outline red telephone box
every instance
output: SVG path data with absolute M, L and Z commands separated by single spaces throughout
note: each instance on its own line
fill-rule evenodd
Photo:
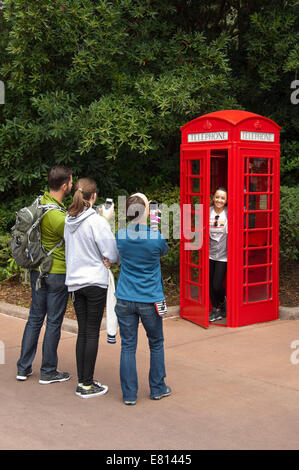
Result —
M 226 285 L 227 309 L 227 318 L 215 323 L 233 327 L 274 320 L 278 318 L 279 262 L 279 230 L 280 146 L 279 141 L 280 127 L 274 122 L 262 116 L 248 112 L 236 110 L 227 110 L 207 114 L 191 121 L 182 127 L 181 156 L 181 214 L 189 215 L 190 231 L 184 227 L 186 220 L 181 215 L 180 284 L 180 316 L 204 327 L 209 327 L 209 312 L 211 308 L 209 296 L 209 210 L 214 192 L 218 186 L 225 186 L 228 191 L 228 241 Z M 191 240 L 196 234 L 197 240 L 190 249 Z

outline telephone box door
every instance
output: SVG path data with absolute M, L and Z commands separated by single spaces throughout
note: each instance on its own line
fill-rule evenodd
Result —
M 202 149 L 198 150 L 186 151 L 182 150 L 181 173 L 181 261 L 181 316 L 184 318 L 204 327 L 209 327 L 209 284 L 207 280 L 209 276 L 209 211 L 210 151 Z
M 274 168 L 278 161 L 278 154 L 273 150 L 251 150 L 243 149 L 241 153 L 244 166 L 244 198 L 243 209 L 244 213 L 243 246 L 243 272 L 240 277 L 243 281 L 243 296 L 240 300 L 241 307 L 239 317 L 239 324 L 245 324 L 270 320 L 275 318 L 273 306 L 278 303 L 277 295 L 278 291 L 278 274 L 277 270 L 278 262 L 278 231 L 279 185 L 273 176 L 280 170 Z

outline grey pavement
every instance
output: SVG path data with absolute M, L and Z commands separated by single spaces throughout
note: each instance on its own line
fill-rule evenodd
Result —
M 106 342 L 105 322 L 101 333 L 95 378 L 110 387 L 108 393 L 100 397 L 84 400 L 75 396 L 76 380 L 75 347 L 76 343 L 75 322 L 65 321 L 59 346 L 59 369 L 70 372 L 71 378 L 68 382 L 45 385 L 38 384 L 41 355 L 42 332 L 33 368 L 33 375 L 24 382 L 16 381 L 16 367 L 27 311 L 0 302 L 0 449 L 20 450 L 86 450 L 125 450 L 154 449 L 158 450 L 275 449 L 293 450 L 299 448 L 299 322 L 298 309 L 282 310 L 279 320 L 237 328 L 229 328 L 213 325 L 206 330 L 177 316 L 178 309 L 171 310 L 169 317 L 164 320 L 165 354 L 167 375 L 166 382 L 173 390 L 172 395 L 159 401 L 150 401 L 148 382 L 149 354 L 146 335 L 140 326 L 137 358 L 139 381 L 139 391 L 136 407 L 127 407 L 122 402 L 119 375 L 120 337 L 115 345 Z

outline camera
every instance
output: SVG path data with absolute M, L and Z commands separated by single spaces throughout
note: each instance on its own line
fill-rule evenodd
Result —
M 152 230 L 157 230 L 158 228 L 159 223 L 161 219 L 161 212 L 159 209 L 159 205 L 157 201 L 150 201 L 149 205 L 150 213 L 150 226 Z
M 106 198 L 105 204 L 104 205 L 106 209 L 109 209 L 113 203 L 113 199 L 111 198 Z
M 101 214 L 102 212 L 102 208 L 109 209 L 113 203 L 113 199 L 111 198 L 106 198 L 105 203 L 98 206 L 96 206 L 94 205 L 93 207 L 97 214 Z

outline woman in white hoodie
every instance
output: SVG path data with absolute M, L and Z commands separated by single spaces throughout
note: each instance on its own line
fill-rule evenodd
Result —
M 82 398 L 88 398 L 105 394 L 108 390 L 107 386 L 94 381 L 94 372 L 97 355 L 101 321 L 106 302 L 107 289 L 109 280 L 107 265 L 118 262 L 118 252 L 114 235 L 106 218 L 110 218 L 113 214 L 113 206 L 104 212 L 105 217 L 99 216 L 92 207 L 97 198 L 97 191 L 96 184 L 91 178 L 80 178 L 76 185 L 72 204 L 70 205 L 66 219 L 64 232 L 66 261 L 66 284 L 70 293 L 71 291 L 78 323 L 78 334 L 76 346 L 76 357 L 78 380 L 76 394 Z

